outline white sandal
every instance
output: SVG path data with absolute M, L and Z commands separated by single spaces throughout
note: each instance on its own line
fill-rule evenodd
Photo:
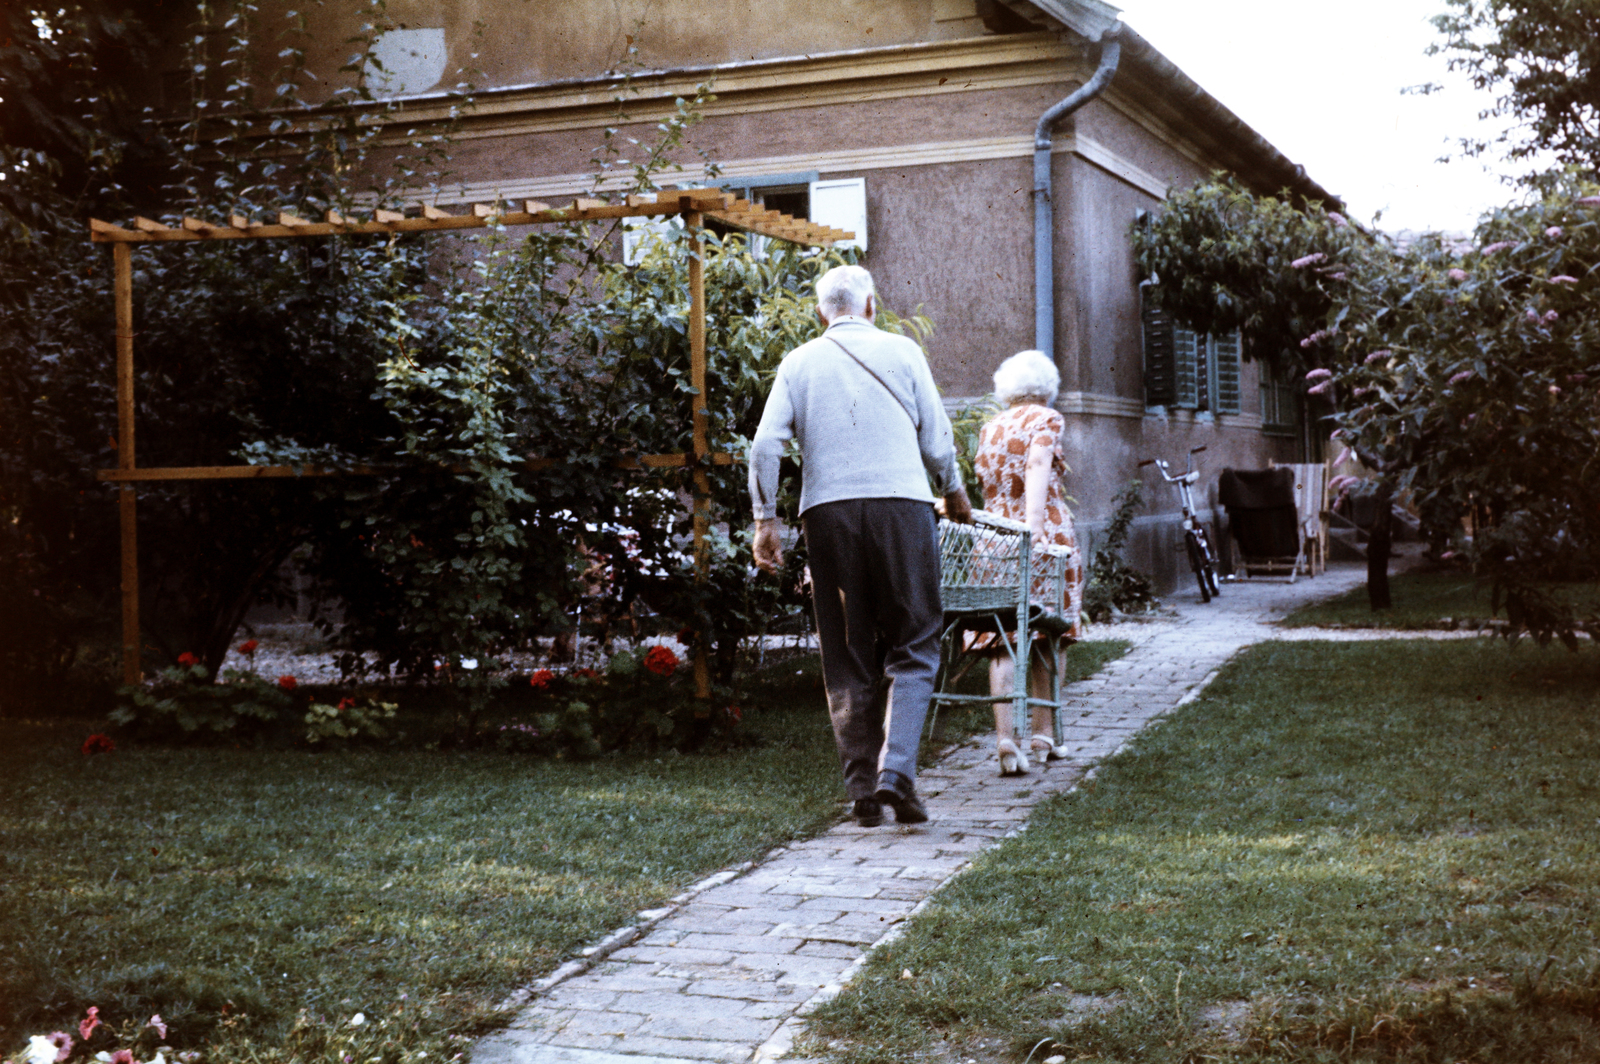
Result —
M 1030 741 L 1030 745 L 1035 755 L 1046 761 L 1068 759 L 1070 752 L 1066 745 L 1056 745 L 1050 736 L 1043 734 L 1035 734 Z
M 1028 773 L 1030 768 L 1028 757 L 1016 744 L 1012 739 L 1000 739 L 997 744 L 1002 776 L 1016 776 Z

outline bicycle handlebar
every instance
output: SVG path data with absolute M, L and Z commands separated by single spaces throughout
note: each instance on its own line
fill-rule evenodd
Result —
M 1158 460 L 1155 459 L 1148 459 L 1139 462 L 1137 466 L 1141 468 L 1153 464 Z

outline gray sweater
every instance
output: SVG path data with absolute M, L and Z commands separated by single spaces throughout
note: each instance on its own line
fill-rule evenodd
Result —
M 837 319 L 821 337 L 800 346 L 783 358 L 751 448 L 749 481 L 755 519 L 775 518 L 781 454 L 790 438 L 798 442 L 802 459 L 801 513 L 822 503 L 859 498 L 902 498 L 931 502 L 929 476 L 941 496 L 958 485 L 953 434 L 923 352 L 914 341 L 879 329 L 862 318 L 848 316 Z M 831 341 L 836 340 L 876 373 L 883 385 Z

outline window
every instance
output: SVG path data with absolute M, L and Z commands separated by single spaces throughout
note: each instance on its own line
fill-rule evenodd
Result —
M 1300 423 L 1300 407 L 1297 383 L 1291 379 L 1288 371 L 1262 364 L 1261 369 L 1261 407 L 1264 432 L 1298 435 Z
M 1156 307 L 1146 296 L 1148 281 L 1141 288 L 1145 375 L 1146 406 L 1225 414 L 1242 413 L 1240 378 L 1241 342 L 1238 332 L 1217 336 L 1197 333 L 1176 323 L 1166 311 Z
M 790 216 L 852 232 L 856 238 L 836 245 L 841 248 L 856 247 L 865 252 L 867 248 L 867 223 L 864 178 L 819 180 L 815 170 L 759 176 L 727 178 L 719 182 L 720 187 L 749 201 Z M 682 222 L 675 218 L 629 218 L 623 222 L 624 261 L 630 265 L 638 264 L 652 235 L 664 235 Z M 751 236 L 751 249 L 758 258 L 763 255 L 767 237 Z M 713 218 L 707 225 L 714 231 L 726 231 Z

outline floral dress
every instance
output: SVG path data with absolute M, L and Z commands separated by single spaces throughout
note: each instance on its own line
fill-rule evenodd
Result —
M 1062 413 L 1038 404 L 1021 404 L 1005 409 L 982 427 L 975 467 L 984 492 L 985 508 L 993 514 L 1025 523 L 1025 472 L 1029 448 L 1038 443 L 1052 450 L 1052 474 L 1048 479 L 1043 540 L 1075 551 L 1067 561 L 1065 573 L 1065 602 L 1039 604 L 1050 610 L 1058 609 L 1071 625 L 1062 636 L 1063 643 L 1081 638 L 1081 617 L 1085 572 L 1072 516 L 1062 492 L 1061 478 L 1068 470 L 1060 444 L 1065 425 Z

